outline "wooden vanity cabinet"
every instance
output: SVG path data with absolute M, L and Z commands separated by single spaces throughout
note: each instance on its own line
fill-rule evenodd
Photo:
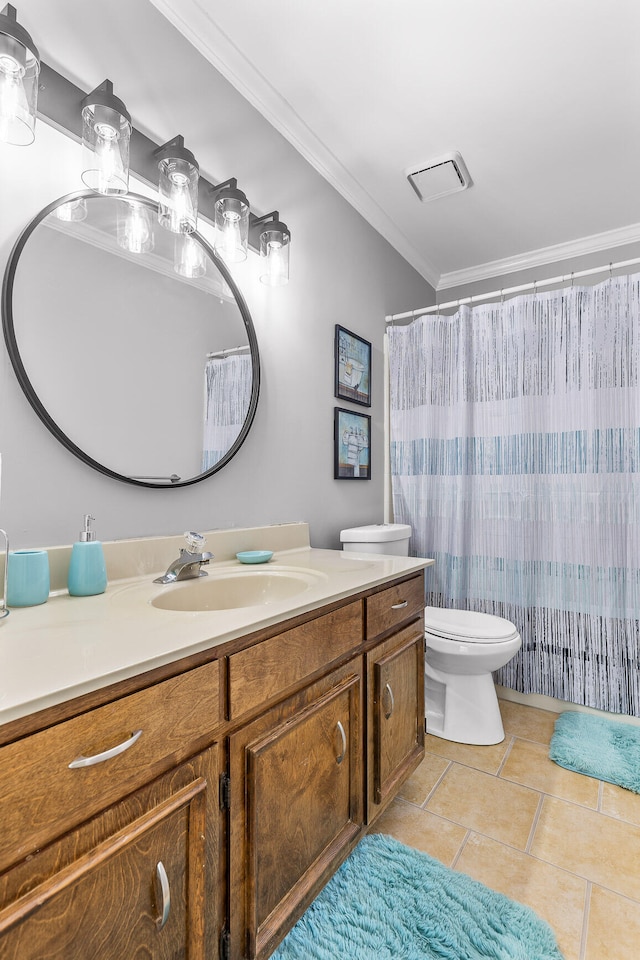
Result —
M 147 678 L 135 678 L 3 729 L 0 750 L 0 960 L 127 960 L 134 957 L 166 960 L 266 960 L 417 764 L 424 753 L 423 644 L 424 577 L 421 573 L 362 593 L 166 667 Z

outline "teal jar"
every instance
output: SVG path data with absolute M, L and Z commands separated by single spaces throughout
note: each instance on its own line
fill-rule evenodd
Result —
M 79 540 L 73 544 L 68 574 L 68 586 L 69 594 L 73 596 L 90 596 L 105 593 L 107 583 L 106 565 L 101 541 L 97 541 L 95 532 L 90 529 L 90 524 L 95 518 L 90 515 L 84 515 L 84 529 L 79 536 Z
M 8 571 L 6 605 L 12 607 L 22 607 L 42 604 L 48 600 L 50 588 L 50 576 L 48 555 L 45 550 L 20 550 L 8 552 Z

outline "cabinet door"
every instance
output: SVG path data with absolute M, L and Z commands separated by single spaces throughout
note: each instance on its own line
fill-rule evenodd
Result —
M 136 958 L 205 960 L 217 955 L 217 906 L 209 907 L 208 898 L 215 895 L 216 869 L 211 853 L 218 850 L 217 779 L 217 757 L 211 749 L 207 762 L 199 768 L 212 776 L 193 776 L 174 789 L 156 789 L 153 804 L 148 803 L 153 789 L 140 790 L 120 806 L 127 813 L 138 814 L 121 828 L 73 860 L 67 856 L 70 849 L 83 847 L 84 838 L 82 828 L 44 856 L 42 864 L 34 857 L 32 872 L 39 875 L 39 881 L 0 912 L 0 956 L 5 960 L 116 960 Z M 62 863 L 63 867 L 49 872 L 48 867 Z
M 424 754 L 424 633 L 421 620 L 367 653 L 369 766 L 368 781 L 368 823 L 377 816 L 397 791 L 401 783 L 419 763 Z
M 231 812 L 230 816 L 231 926 L 232 956 L 267 957 L 352 847 L 359 834 L 363 816 L 361 693 L 361 661 L 337 671 L 330 686 L 327 681 L 271 710 L 230 738 Z

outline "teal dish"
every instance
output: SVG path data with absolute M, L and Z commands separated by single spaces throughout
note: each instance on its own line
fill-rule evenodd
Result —
M 236 554 L 236 558 L 242 563 L 248 564 L 265 563 L 271 559 L 273 555 L 273 551 L 261 550 L 256 551 L 244 551 Z

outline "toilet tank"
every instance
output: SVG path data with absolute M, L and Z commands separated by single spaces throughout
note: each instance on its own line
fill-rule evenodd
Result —
M 411 526 L 403 524 L 374 524 L 366 526 L 355 527 L 342 530 L 340 536 L 344 551 L 363 553 L 371 553 L 404 556 L 408 556 L 409 540 L 411 533 Z

